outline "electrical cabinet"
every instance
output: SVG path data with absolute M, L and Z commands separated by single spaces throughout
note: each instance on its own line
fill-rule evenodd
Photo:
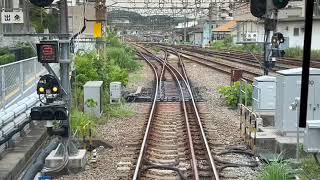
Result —
M 276 96 L 276 78 L 272 76 L 259 76 L 261 77 L 256 77 L 254 81 L 253 94 L 253 109 L 258 112 L 261 111 L 273 111 L 275 110 Z
M 103 111 L 103 81 L 88 81 L 84 86 L 84 112 L 93 114 L 93 115 L 97 116 L 101 116 L 101 115 Z
M 111 82 L 110 85 L 110 104 L 120 103 L 121 97 L 121 86 L 122 88 L 121 82 Z
M 289 109 L 290 106 L 294 101 L 296 97 L 300 97 L 301 87 L 301 80 L 302 68 L 293 68 L 295 69 L 290 69 L 279 71 L 278 72 L 279 75 L 276 78 L 276 101 L 275 124 L 277 129 L 284 133 L 289 132 L 296 132 L 297 124 L 297 112 Z M 320 69 L 310 68 L 309 93 L 307 116 L 307 120 L 311 120 L 320 119 L 320 99 L 317 93 L 320 89 Z
M 303 140 L 304 147 L 303 145 L 304 151 L 311 153 L 319 153 L 320 151 L 320 143 L 319 139 L 320 135 L 320 120 L 313 120 L 311 121 L 307 121 L 306 127 L 304 135 L 304 142 Z

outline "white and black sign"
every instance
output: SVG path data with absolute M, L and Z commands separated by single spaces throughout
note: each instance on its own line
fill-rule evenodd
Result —
M 21 11 L 12 12 L 8 12 L 2 11 L 1 14 L 1 23 L 4 24 L 17 24 L 24 23 L 23 14 L 23 12 Z

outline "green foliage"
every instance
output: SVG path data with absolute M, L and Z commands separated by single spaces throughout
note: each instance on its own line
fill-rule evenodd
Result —
M 92 108 L 97 106 L 99 104 L 93 99 L 87 99 L 85 103 L 87 107 Z
M 303 178 L 304 176 L 304 179 L 320 179 L 320 166 L 316 163 L 315 159 L 311 156 L 308 156 L 302 160 L 302 166 L 301 164 L 302 172 L 300 173 Z
M 231 86 L 225 86 L 219 87 L 218 91 L 225 99 L 227 105 L 232 107 L 236 107 L 240 100 L 240 91 L 241 83 L 238 81 Z M 245 96 L 243 93 L 242 98 L 243 96 L 243 102 L 244 100 L 246 101 L 248 106 L 249 106 L 252 104 L 252 100 L 253 86 L 250 84 L 248 84 L 243 86 L 243 90 L 248 93 Z
M 31 4 L 30 13 L 30 17 L 32 26 L 35 28 L 37 33 L 43 33 L 44 31 L 44 29 L 49 29 L 50 32 L 54 33 L 58 32 L 58 25 L 57 27 L 58 23 L 59 25 L 57 16 L 58 14 L 56 10 L 53 10 L 52 13 L 48 13 L 46 9 L 32 5 Z
M 83 138 L 88 137 L 90 134 L 90 130 L 92 133 L 96 132 L 96 124 L 97 120 L 95 117 L 91 116 L 88 114 L 81 112 L 77 110 L 74 110 L 72 113 L 72 117 L 71 122 L 72 132 L 74 132 L 78 137 Z
M 302 49 L 298 47 L 294 48 L 289 48 L 285 50 L 285 57 L 302 57 L 303 53 Z
M 0 48 L 0 56 L 11 53 L 9 52 L 9 48 L 5 47 L 6 48 Z
M 0 65 L 2 65 L 10 63 L 15 61 L 15 56 L 12 54 L 3 54 L 5 55 L 1 55 L 0 58 Z
M 125 69 L 131 72 L 136 70 L 140 67 L 138 63 L 135 58 L 133 50 L 131 48 L 127 47 L 123 46 L 125 47 L 111 47 L 107 48 L 106 53 L 107 59 L 108 59 L 112 62 L 110 63 L 119 66 L 120 68 Z
M 218 50 L 235 50 L 244 52 L 251 51 L 253 53 L 262 53 L 263 49 L 262 45 L 252 44 L 237 45 L 233 44 L 233 37 L 230 36 L 222 40 L 218 40 L 216 41 L 212 44 L 212 48 Z
M 122 44 L 117 36 L 116 31 L 112 31 L 111 29 L 107 29 L 107 36 L 105 40 L 107 44 L 111 47 L 121 47 L 122 45 Z
M 126 69 L 122 69 L 118 66 L 116 65 L 112 65 L 111 67 L 110 65 L 109 72 L 109 82 L 118 81 L 119 81 L 123 84 L 122 85 L 126 86 L 128 83 L 128 77 L 129 79 L 128 71 Z
M 285 57 L 299 58 L 301 59 L 303 55 L 303 49 L 300 48 L 300 47 L 297 47 L 293 48 L 289 48 L 285 50 Z M 320 59 L 320 50 L 311 50 L 311 58 L 314 59 Z
M 107 113 L 106 114 L 106 120 L 108 120 L 112 118 L 129 118 L 134 116 L 135 114 L 134 110 L 129 106 L 126 104 L 121 103 L 121 104 L 118 105 L 106 106 L 106 112 L 109 112 Z
M 293 172 L 293 171 L 290 166 L 285 163 L 281 162 L 273 162 L 269 164 L 268 164 L 264 167 L 262 171 L 259 175 L 257 179 L 262 180 L 289 180 L 294 179 Z
M 30 58 L 36 56 L 36 54 L 32 47 L 29 44 L 25 43 L 19 43 L 15 46 L 20 49 L 21 49 L 22 55 L 21 53 L 21 58 L 24 59 Z
M 77 80 L 77 85 L 81 88 L 82 88 L 84 84 L 88 81 L 101 80 L 101 76 L 99 76 L 99 73 L 95 62 L 99 61 L 98 60 L 98 58 L 96 54 L 92 52 L 88 53 L 86 53 L 81 55 L 77 55 L 75 61 L 76 59 L 76 65 L 75 63 L 77 74 L 76 78 Z

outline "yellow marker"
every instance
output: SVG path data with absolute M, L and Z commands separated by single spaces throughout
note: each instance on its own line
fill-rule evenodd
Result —
M 97 21 L 94 25 L 94 38 L 101 38 L 102 36 L 102 23 L 97 23 Z
M 39 90 L 39 92 L 44 93 L 45 91 L 46 90 L 42 87 L 40 87 Z
M 57 92 L 58 90 L 58 88 L 57 87 L 53 87 L 52 91 L 53 89 L 53 92 Z

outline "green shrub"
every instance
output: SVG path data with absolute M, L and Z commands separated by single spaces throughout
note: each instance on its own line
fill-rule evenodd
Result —
M 223 86 L 218 88 L 218 92 L 224 97 L 227 105 L 232 107 L 236 107 L 238 104 L 240 100 L 240 89 L 241 83 L 238 81 L 231 86 Z M 246 84 L 248 85 L 244 85 L 243 90 L 247 92 L 247 93 L 245 96 L 243 93 L 243 102 L 244 100 L 246 101 L 248 106 L 249 106 L 252 104 L 252 100 L 253 86 L 250 84 Z
M 136 60 L 133 52 L 132 49 L 131 49 L 127 47 L 108 47 L 106 51 L 106 57 L 112 62 L 110 63 L 118 66 L 121 68 L 126 69 L 131 72 L 136 70 L 140 67 L 137 61 Z
M 32 47 L 29 44 L 25 43 L 20 43 L 16 45 L 17 48 L 21 48 L 22 52 L 22 59 L 25 59 L 30 58 L 36 56 L 36 54 Z
M 294 57 L 299 58 L 297 57 L 302 57 L 303 53 L 302 49 L 298 47 L 294 48 L 289 48 L 285 50 L 285 57 Z
M 11 53 L 9 52 L 9 48 L 0 48 L 0 56 L 7 54 Z
M 259 175 L 257 179 L 260 180 L 294 180 L 293 171 L 290 167 L 290 166 L 285 163 L 281 162 L 272 162 L 264 167 L 262 171 Z
M 285 50 L 285 57 L 299 58 L 300 60 L 303 56 L 303 49 L 300 48 L 300 47 L 297 47 L 293 48 L 289 48 Z M 320 50 L 311 50 L 311 58 L 314 59 L 320 59 Z
M 219 40 L 215 41 L 212 45 L 212 47 L 215 49 L 221 50 L 219 49 L 226 49 L 227 48 L 222 40 Z
M 128 71 L 125 69 L 121 69 L 120 67 L 116 65 L 111 65 L 113 66 L 110 66 L 109 72 L 108 76 L 109 74 L 109 79 L 108 81 L 109 83 L 114 81 L 118 81 L 122 83 L 122 85 L 126 86 L 128 84 L 128 80 L 129 76 Z
M 97 57 L 92 51 L 91 53 L 87 53 L 82 55 L 77 55 L 76 58 L 76 64 L 75 64 L 77 76 L 76 74 L 77 84 L 80 88 L 88 81 L 101 80 L 97 67 L 98 66 L 94 64 L 97 58 Z
M 90 131 L 93 133 L 97 132 L 96 131 L 96 126 L 97 118 L 94 117 L 90 115 L 77 110 L 73 110 L 72 113 L 72 117 L 71 122 L 72 132 L 76 134 L 77 137 L 81 138 L 85 138 L 89 137 L 90 133 Z
M 301 173 L 303 177 L 309 177 L 306 179 L 320 179 L 320 166 L 316 163 L 315 159 L 311 156 L 309 156 L 302 160 L 302 164 L 301 167 L 303 172 Z
M 135 115 L 135 113 L 133 109 L 129 106 L 126 104 L 122 103 L 118 105 L 112 105 L 106 106 L 106 112 L 109 112 L 106 115 L 107 119 L 116 118 L 129 118 Z
M 14 62 L 15 60 L 15 56 L 12 54 L 3 54 L 5 55 L 1 55 L 0 58 L 0 65 L 2 65 Z

